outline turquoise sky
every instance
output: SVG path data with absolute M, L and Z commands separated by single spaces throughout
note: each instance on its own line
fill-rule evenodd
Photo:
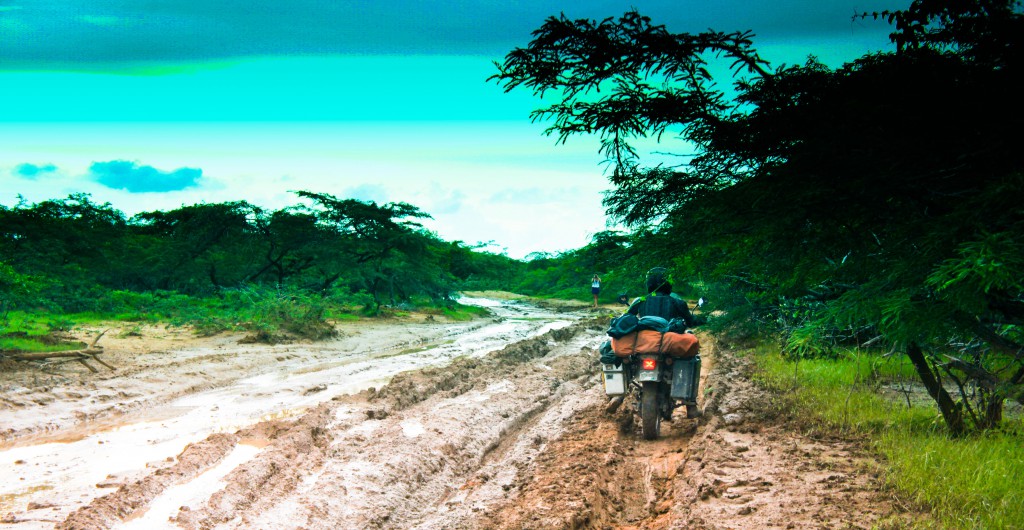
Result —
M 573 18 L 618 16 L 633 6 L 674 31 L 754 29 L 762 56 L 774 64 L 801 62 L 811 53 L 832 66 L 887 46 L 885 25 L 850 20 L 854 11 L 902 7 L 895 2 L 777 2 L 771 5 L 734 1 L 573 2 L 492 2 L 464 0 L 446 2 L 178 1 L 160 5 L 126 1 L 0 0 L 0 88 L 5 104 L 0 112 L 0 204 L 13 205 L 19 195 L 32 202 L 83 191 L 129 214 L 195 203 L 245 199 L 272 208 L 296 203 L 291 191 L 303 189 L 382 202 L 403 200 L 421 207 L 436 218 L 427 225 L 448 240 L 493 241 L 515 258 L 533 251 L 555 252 L 579 247 L 606 225 L 599 199 L 606 185 L 596 138 L 578 138 L 563 146 L 542 135 L 543 125 L 529 123 L 528 112 L 539 104 L 527 92 L 506 93 L 485 79 L 494 72 L 493 63 L 514 47 L 525 45 L 545 17 L 564 11 Z
M 183 64 L 126 65 L 106 70 L 84 71 L 38 70 L 0 72 L 6 101 L 19 103 L 3 110 L 4 122 L 59 122 L 214 121 L 435 121 L 522 120 L 535 102 L 527 93 L 504 94 L 496 84 L 484 82 L 495 71 L 491 57 L 473 56 L 422 55 L 328 56 L 265 56 L 233 58 Z

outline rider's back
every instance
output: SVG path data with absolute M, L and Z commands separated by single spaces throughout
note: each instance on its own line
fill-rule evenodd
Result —
M 635 301 L 627 311 L 639 317 L 648 316 L 657 316 L 670 321 L 677 318 L 685 321 L 687 325 L 693 325 L 693 318 L 685 301 L 672 296 L 670 294 L 656 293 Z

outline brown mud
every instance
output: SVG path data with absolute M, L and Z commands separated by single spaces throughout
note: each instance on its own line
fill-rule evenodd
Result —
M 115 475 L 86 501 L 66 497 L 55 487 L 48 501 L 17 505 L 0 515 L 0 528 L 334 529 L 339 528 L 478 529 L 643 529 L 848 528 L 899 527 L 916 514 L 902 513 L 879 484 L 876 461 L 850 441 L 806 438 L 772 417 L 769 397 L 749 382 L 745 361 L 703 335 L 702 419 L 686 419 L 679 409 L 656 441 L 644 441 L 635 426 L 630 399 L 616 413 L 606 413 L 596 349 L 604 337 L 608 317 L 576 309 L 576 323 L 529 338 L 513 339 L 483 356 L 455 356 L 442 366 L 430 366 L 399 373 L 382 386 L 333 396 L 289 417 L 257 421 L 237 429 L 210 434 L 133 472 Z M 223 361 L 240 355 L 237 343 L 217 338 L 221 358 L 193 362 L 169 348 L 161 362 L 211 378 L 174 382 L 168 371 L 133 366 L 129 356 L 116 357 L 119 382 L 106 387 L 96 382 L 79 397 L 51 378 L 71 377 L 53 368 L 34 391 L 21 384 L 14 397 L 5 395 L 5 407 L 30 407 L 59 412 L 83 400 L 80 417 L 5 430 L 11 448 L 45 434 L 46 441 L 159 399 L 150 394 L 182 395 L 217 384 L 216 378 L 260 364 Z M 440 322 L 395 322 L 389 336 L 401 329 L 405 348 L 460 339 Z M 99 407 L 91 403 L 106 391 L 113 395 Z M 113 387 L 130 387 L 119 397 Z M 140 375 L 147 383 L 127 384 Z

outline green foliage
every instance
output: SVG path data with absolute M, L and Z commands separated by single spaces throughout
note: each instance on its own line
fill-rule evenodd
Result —
M 926 280 L 926 284 L 958 310 L 977 314 L 986 313 L 988 299 L 998 294 L 1017 293 L 1024 291 L 1024 278 L 1020 274 L 1024 269 L 1024 234 L 1017 232 L 1000 232 L 989 234 L 980 234 L 980 239 L 961 243 L 955 250 L 955 256 L 945 260 L 935 268 Z
M 145 212 L 129 219 L 108 204 L 98 205 L 83 195 L 0 209 L 0 313 L 4 331 L 31 331 L 40 338 L 55 330 L 67 331 L 86 320 L 158 321 L 194 326 L 198 333 L 207 335 L 229 330 L 249 330 L 259 340 L 275 341 L 290 338 L 322 339 L 334 332 L 329 320 L 354 319 L 362 315 L 396 314 L 396 307 L 428 306 L 442 308 L 439 313 L 455 319 L 467 319 L 474 311 L 453 303 L 456 290 L 469 283 L 480 288 L 509 288 L 524 263 L 459 243 L 442 241 L 416 221 L 430 216 L 406 203 L 377 204 L 303 191 L 297 195 L 308 202 L 270 212 L 242 201 L 217 204 L 199 204 L 168 211 Z M 27 310 L 41 319 L 32 324 L 11 319 Z M 45 348 L 39 341 L 30 344 L 20 341 L 16 347 Z
M 601 291 L 598 302 L 605 304 L 615 304 L 619 295 L 625 295 L 631 300 L 644 294 L 644 272 L 657 262 L 655 257 L 645 253 L 638 247 L 639 239 L 621 232 L 608 231 L 595 234 L 589 244 L 581 248 L 556 255 L 532 254 L 511 290 L 532 296 L 587 301 L 591 300 L 591 279 L 595 273 L 601 278 Z
M 814 431 L 825 431 L 865 437 L 884 458 L 884 478 L 903 499 L 929 507 L 939 527 L 954 529 L 1017 529 L 1024 516 L 1024 423 L 1018 415 L 1000 430 L 974 436 L 954 439 L 947 437 L 934 408 L 915 383 L 914 369 L 904 357 L 881 356 L 877 353 L 844 350 L 833 359 L 788 359 L 777 350 L 763 349 L 755 354 L 757 372 L 753 378 L 773 391 L 773 400 L 795 421 Z
M 0 261 L 0 316 L 4 315 L 13 308 L 23 307 L 44 306 L 49 302 L 41 295 L 47 287 L 45 280 L 31 275 L 21 274 L 8 264 Z
M 251 313 L 245 320 L 245 328 L 272 336 L 279 331 L 292 336 L 315 340 L 323 339 L 334 335 L 334 328 L 326 321 L 325 316 L 327 310 L 325 298 L 301 292 L 277 292 L 269 290 L 253 291 L 249 290 L 242 295 L 252 301 L 247 308 Z

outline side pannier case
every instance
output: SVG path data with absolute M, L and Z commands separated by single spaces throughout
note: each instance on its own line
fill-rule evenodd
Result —
M 701 360 L 699 355 L 689 358 L 674 358 L 672 364 L 672 383 L 670 393 L 671 397 L 675 399 L 680 399 L 686 404 L 696 404 L 701 366 Z
M 626 363 L 613 364 L 603 363 L 602 368 L 604 379 L 605 393 L 610 396 L 618 396 L 626 393 L 628 386 L 626 378 L 628 375 L 628 369 Z

